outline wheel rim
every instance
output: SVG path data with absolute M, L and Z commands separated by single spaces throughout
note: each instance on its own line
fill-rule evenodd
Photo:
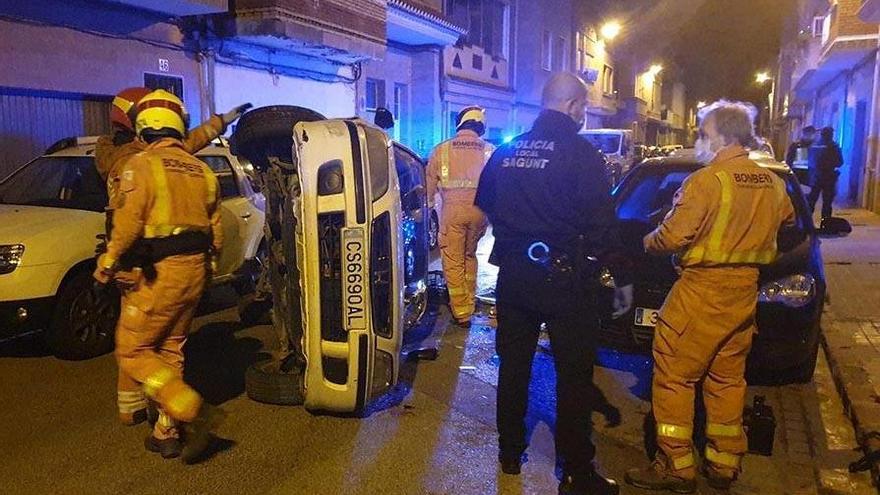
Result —
M 72 335 L 75 341 L 85 344 L 102 341 L 112 335 L 116 311 L 113 298 L 93 287 L 80 292 L 71 303 L 70 316 Z

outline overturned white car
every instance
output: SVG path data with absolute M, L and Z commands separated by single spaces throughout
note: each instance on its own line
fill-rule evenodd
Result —
M 417 323 L 425 311 L 430 218 L 426 200 L 424 165 L 412 152 L 391 141 L 383 131 L 360 120 L 325 120 L 316 113 L 296 107 L 269 107 L 246 113 L 233 136 L 233 151 L 250 159 L 259 172 L 267 199 L 266 237 L 270 244 L 268 280 L 275 309 L 273 321 L 283 348 L 276 360 L 257 364 L 247 372 L 248 396 L 264 402 L 292 404 L 303 403 L 311 410 L 358 413 L 397 382 L 403 331 Z

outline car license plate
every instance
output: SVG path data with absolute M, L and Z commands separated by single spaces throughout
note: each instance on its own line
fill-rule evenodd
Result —
M 350 331 L 355 330 L 365 330 L 367 326 L 367 315 L 366 311 L 367 305 L 366 290 L 368 278 L 366 272 L 366 252 L 363 229 L 359 228 L 342 229 L 343 296 L 344 300 L 343 308 L 344 314 L 345 328 Z
M 635 315 L 635 325 L 637 326 L 656 327 L 657 322 L 659 317 L 659 310 L 644 308 L 636 308 Z

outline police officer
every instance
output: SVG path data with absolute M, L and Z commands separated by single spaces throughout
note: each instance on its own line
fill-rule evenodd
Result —
M 427 189 L 429 206 L 434 207 L 434 197 L 439 187 L 442 200 L 442 206 L 439 242 L 443 267 L 449 291 L 451 312 L 456 323 L 460 326 L 468 326 L 475 309 L 476 278 L 478 270 L 476 252 L 479 241 L 486 232 L 487 221 L 484 215 L 474 204 L 475 193 L 480 176 L 488 159 L 494 150 L 493 146 L 482 138 L 486 128 L 485 109 L 474 106 L 463 109 L 457 116 L 457 134 L 451 139 L 440 143 L 431 154 L 427 171 Z
M 832 208 L 836 193 L 839 173 L 838 169 L 844 164 L 840 147 L 834 140 L 834 130 L 830 127 L 826 127 L 821 130 L 820 139 L 811 146 L 809 153 L 810 183 L 809 184 L 811 189 L 807 198 L 812 211 L 814 211 L 820 195 L 822 199 L 822 207 L 821 216 L 823 220 L 832 216 Z
M 806 169 L 808 166 L 808 154 L 809 148 L 814 144 L 816 127 L 810 126 L 805 126 L 802 130 L 800 139 L 792 143 L 789 147 L 786 156 L 785 163 L 791 168 L 797 168 Z
M 122 374 L 143 385 L 144 393 L 160 406 L 159 418 L 145 444 L 146 448 L 167 458 L 182 456 L 185 463 L 197 460 L 209 444 L 210 432 L 222 418 L 222 412 L 203 401 L 200 395 L 183 381 L 183 351 L 190 325 L 208 277 L 209 252 L 216 257 L 222 245 L 218 181 L 209 167 L 184 150 L 183 139 L 186 134 L 186 116 L 182 101 L 166 91 L 156 90 L 139 101 L 136 129 L 147 148 L 129 159 L 121 173 L 120 200 L 106 252 L 99 257 L 95 278 L 101 283 L 109 283 L 124 269 L 143 276 L 126 276 L 119 321 L 116 332 L 116 358 Z M 137 266 L 123 266 L 123 256 L 136 251 Z M 181 423 L 186 428 L 185 437 L 180 432 Z
M 651 467 L 627 471 L 626 481 L 643 489 L 693 493 L 696 489 L 696 465 L 692 441 L 696 383 L 702 383 L 707 417 L 704 473 L 713 488 L 728 489 L 740 472 L 740 461 L 748 446 L 741 422 L 746 392 L 745 368 L 754 333 L 760 265 L 772 263 L 777 257 L 777 234 L 782 225 L 794 219 L 794 211 L 782 179 L 750 160 L 746 145 L 754 141 L 753 119 L 749 105 L 720 101 L 701 110 L 701 137 L 696 147 L 707 166 L 688 177 L 676 194 L 672 209 L 658 228 L 643 239 L 646 252 L 657 255 L 676 255 L 682 271 L 661 309 L 653 343 L 654 368 L 652 398 L 659 450 Z
M 591 408 L 599 399 L 593 381 L 594 346 L 598 328 L 595 276 L 585 265 L 589 254 L 611 266 L 619 286 L 615 306 L 618 315 L 627 312 L 632 302 L 632 289 L 616 251 L 616 219 L 601 156 L 578 132 L 585 119 L 589 88 L 577 76 L 567 73 L 554 74 L 543 90 L 543 110 L 530 131 L 495 151 L 481 177 L 475 204 L 488 215 L 496 238 L 493 256 L 500 266 L 497 285 L 498 322 L 496 348 L 500 358 L 497 409 L 501 469 L 508 474 L 519 474 L 522 455 L 527 447 L 525 422 L 531 367 L 542 321 L 548 325 L 557 373 L 557 416 L 556 439 L 557 455 L 563 460 L 564 478 L 559 487 L 559 494 L 618 494 L 618 484 L 599 475 L 593 466 L 595 448 L 591 441 Z

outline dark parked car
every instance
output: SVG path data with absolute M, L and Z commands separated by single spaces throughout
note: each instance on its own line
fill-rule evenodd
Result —
M 762 269 L 760 281 L 757 320 L 759 330 L 749 357 L 747 377 L 751 383 L 777 384 L 810 382 L 814 371 L 819 344 L 820 320 L 824 304 L 826 287 L 818 236 L 799 183 L 790 169 L 766 155 L 752 154 L 753 159 L 785 180 L 788 192 L 797 213 L 797 224 L 780 232 L 778 241 L 781 255 L 775 263 Z M 701 167 L 692 157 L 678 156 L 651 159 L 634 169 L 613 192 L 618 217 L 621 221 L 624 241 L 634 261 L 635 293 L 633 308 L 630 313 L 613 320 L 609 311 L 602 316 L 603 343 L 609 347 L 650 350 L 658 312 L 677 277 L 671 258 L 650 256 L 643 252 L 642 238 L 656 227 L 670 209 L 674 195 L 688 175 Z M 611 307 L 613 280 L 606 270 L 602 276 L 604 307 Z

